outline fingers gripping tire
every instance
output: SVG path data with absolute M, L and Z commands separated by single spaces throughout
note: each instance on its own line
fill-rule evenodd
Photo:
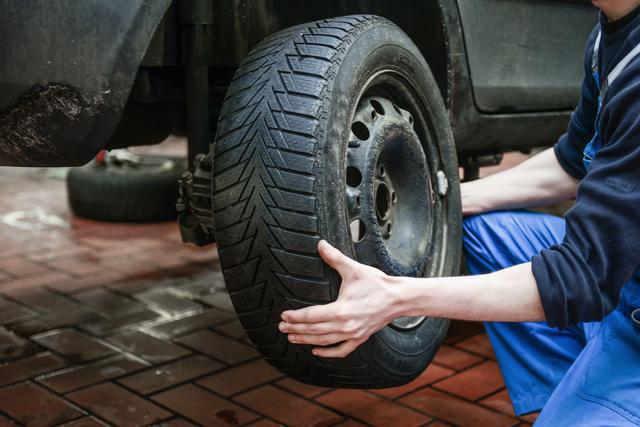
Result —
M 419 375 L 431 361 L 446 332 L 448 321 L 432 318 L 402 319 L 382 329 L 345 359 L 314 358 L 309 347 L 290 344 L 277 328 L 282 310 L 332 302 L 337 298 L 341 278 L 318 257 L 316 245 L 323 237 L 350 256 L 394 275 L 432 276 L 451 275 L 458 270 L 460 250 L 460 208 L 457 161 L 447 113 L 431 71 L 415 45 L 398 27 L 381 17 L 356 15 L 314 22 L 275 33 L 255 48 L 237 71 L 223 104 L 214 149 L 214 209 L 217 239 L 225 280 L 238 316 L 252 340 L 269 363 L 300 381 L 321 386 L 369 388 L 402 385 Z

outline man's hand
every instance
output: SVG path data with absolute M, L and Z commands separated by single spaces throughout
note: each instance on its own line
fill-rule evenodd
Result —
M 325 262 L 340 274 L 342 281 L 338 298 L 335 302 L 282 313 L 283 322 L 279 324 L 280 331 L 288 334 L 289 341 L 293 343 L 320 346 L 313 349 L 313 354 L 322 357 L 346 357 L 374 333 L 385 326 L 394 318 L 400 316 L 395 311 L 397 307 L 397 286 L 394 290 L 393 278 L 379 270 L 359 263 L 349 258 L 324 240 L 318 243 L 319 254 Z

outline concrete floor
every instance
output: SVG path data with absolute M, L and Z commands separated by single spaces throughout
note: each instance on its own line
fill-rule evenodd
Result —
M 303 385 L 284 377 L 263 362 L 246 337 L 233 312 L 221 276 L 215 248 L 198 249 L 181 243 L 176 224 L 114 225 L 73 218 L 67 210 L 63 170 L 32 170 L 0 168 L 0 379 L 0 427 L 15 424 L 34 426 L 66 425 L 81 426 L 108 425 L 221 426 L 225 425 L 290 426 L 427 425 L 500 426 L 529 425 L 535 417 L 515 418 L 491 348 L 480 324 L 455 322 L 433 364 L 412 384 L 389 390 L 332 390 Z

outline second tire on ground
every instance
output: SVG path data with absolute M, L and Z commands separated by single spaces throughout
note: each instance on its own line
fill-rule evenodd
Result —
M 143 223 L 175 220 L 177 215 L 176 204 L 178 193 L 178 180 L 186 169 L 186 160 L 178 158 L 146 155 L 142 156 L 130 155 L 134 160 L 125 162 L 90 163 L 82 167 L 71 169 L 67 177 L 67 189 L 70 208 L 77 216 L 101 221 Z

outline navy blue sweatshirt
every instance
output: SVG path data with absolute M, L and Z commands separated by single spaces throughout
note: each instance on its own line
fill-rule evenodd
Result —
M 617 306 L 621 289 L 640 267 L 640 57 L 636 57 L 624 70 L 608 89 L 601 112 L 600 135 L 603 146 L 597 153 L 587 171 L 583 165 L 583 150 L 594 134 L 594 124 L 597 107 L 597 90 L 591 73 L 593 49 L 598 32 L 602 28 L 602 39 L 599 52 L 599 74 L 603 80 L 620 60 L 640 42 L 640 7 L 622 19 L 609 24 L 601 12 L 600 22 L 589 37 L 585 55 L 585 74 L 579 104 L 572 116 L 566 133 L 559 139 L 554 148 L 558 160 L 567 173 L 581 180 L 577 193 L 575 206 L 566 214 L 566 235 L 563 242 L 546 250 L 532 258 L 532 266 L 548 325 L 564 328 L 582 322 L 600 321 Z

